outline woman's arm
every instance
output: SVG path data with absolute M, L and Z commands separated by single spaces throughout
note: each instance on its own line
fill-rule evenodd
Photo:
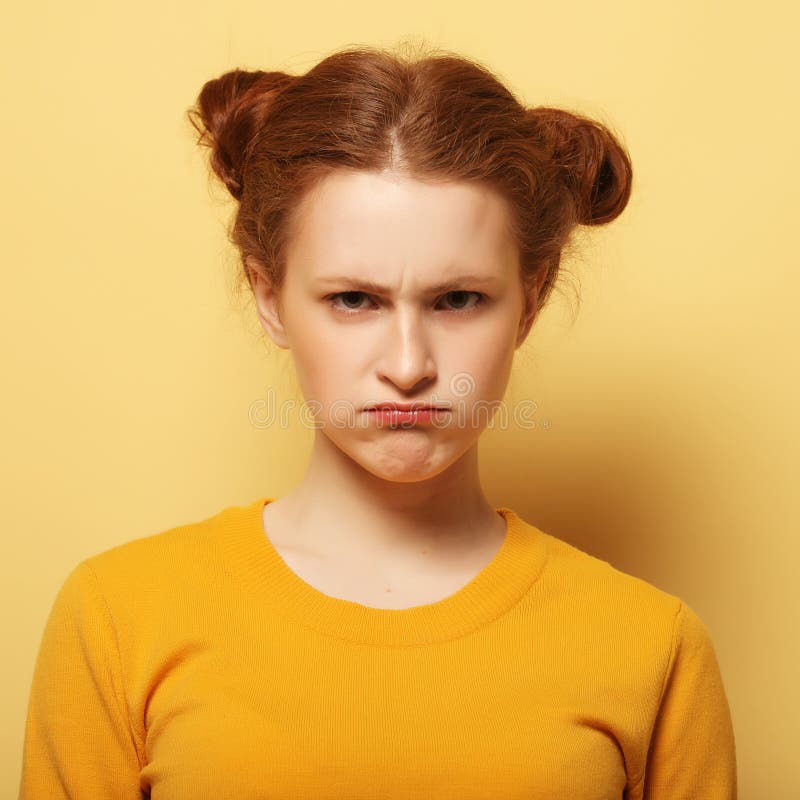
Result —
M 645 771 L 631 797 L 646 800 L 737 800 L 737 782 L 735 742 L 730 711 L 711 637 L 701 619 L 686 603 L 681 603 L 676 619 L 672 650 L 662 686 L 661 701 L 652 734 Z
M 19 800 L 61 800 L 67 798 L 113 798 L 139 800 L 142 795 L 139 782 L 140 758 L 128 716 L 117 637 L 112 618 L 91 567 L 84 561 L 76 566 L 61 586 L 47 620 L 35 665 L 30 694 L 24 740 L 22 773 Z

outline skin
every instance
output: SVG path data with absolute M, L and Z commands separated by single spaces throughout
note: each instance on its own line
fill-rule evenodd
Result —
M 507 230 L 508 210 L 503 198 L 486 187 L 464 183 L 431 184 L 391 171 L 380 173 L 341 170 L 327 177 L 304 198 L 287 254 L 287 272 L 280 294 L 271 287 L 257 261 L 248 260 L 259 319 L 275 345 L 291 350 L 304 399 L 318 407 L 311 458 L 305 477 L 292 491 L 264 507 L 264 526 L 276 547 L 314 564 L 345 564 L 366 582 L 400 586 L 436 576 L 469 576 L 493 558 L 505 537 L 505 522 L 485 497 L 478 476 L 478 440 L 492 414 L 473 415 L 473 405 L 503 400 L 515 352 L 528 335 L 537 309 L 536 296 L 525 297 L 520 279 L 517 249 Z M 436 424 L 393 429 L 364 419 L 363 405 L 378 401 L 450 403 L 455 411 Z M 324 281 L 335 276 L 374 281 L 386 286 L 386 293 L 334 294 L 359 291 L 347 280 Z M 457 279 L 457 289 L 431 295 L 431 286 Z M 463 395 L 464 384 L 450 381 L 465 372 L 472 391 Z M 467 273 L 483 277 L 486 283 L 458 279 Z

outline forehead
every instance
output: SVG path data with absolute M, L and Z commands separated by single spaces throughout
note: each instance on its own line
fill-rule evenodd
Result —
M 400 268 L 426 271 L 466 267 L 494 272 L 509 261 L 515 263 L 515 245 L 509 231 L 509 209 L 503 197 L 485 185 L 463 182 L 434 183 L 421 181 L 399 173 L 338 170 L 326 177 L 307 194 L 298 210 L 295 234 L 289 246 L 289 261 L 317 277 L 347 269 L 373 274 Z

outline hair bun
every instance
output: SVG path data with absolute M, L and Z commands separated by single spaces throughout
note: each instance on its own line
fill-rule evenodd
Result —
M 541 139 L 550 150 L 554 159 L 565 171 L 566 184 L 575 197 L 578 224 L 599 225 L 612 221 L 622 213 L 630 197 L 632 181 L 632 167 L 630 157 L 618 139 L 603 125 L 595 121 L 561 109 L 546 107 L 536 107 L 529 110 Z
M 243 172 L 256 134 L 264 123 L 266 112 L 276 92 L 293 78 L 282 72 L 247 71 L 235 69 L 205 83 L 202 88 L 195 104 L 187 113 L 190 121 L 199 134 L 198 143 L 210 147 L 212 151 L 210 159 L 211 167 L 224 183 L 232 195 L 239 201 L 243 190 Z

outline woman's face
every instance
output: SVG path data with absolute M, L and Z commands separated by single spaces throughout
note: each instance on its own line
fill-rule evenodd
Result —
M 315 427 L 344 453 L 374 475 L 391 481 L 417 481 L 432 477 L 455 463 L 474 445 L 504 397 L 515 350 L 523 341 L 532 323 L 536 304 L 526 313 L 516 248 L 508 232 L 505 201 L 489 189 L 468 183 L 428 184 L 391 172 L 336 171 L 304 198 L 295 235 L 287 251 L 287 271 L 280 299 L 261 278 L 254 285 L 261 322 L 275 343 L 292 352 L 300 385 Z M 430 420 L 398 421 L 364 410 L 369 404 L 384 402 L 448 406 Z

